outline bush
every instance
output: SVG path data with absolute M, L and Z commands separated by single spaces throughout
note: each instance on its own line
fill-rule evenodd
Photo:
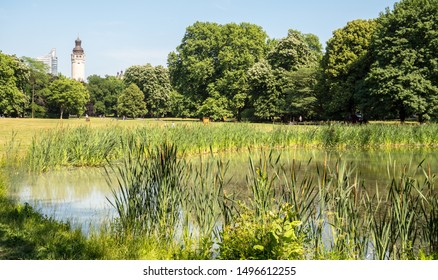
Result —
M 219 255 L 220 259 L 231 260 L 239 259 L 262 260 L 272 259 L 276 260 L 293 259 L 304 259 L 304 250 L 302 236 L 297 236 L 297 230 L 301 222 L 294 219 L 295 215 L 291 210 L 291 206 L 286 204 L 282 206 L 280 210 L 275 211 L 271 211 L 261 218 L 256 218 L 255 212 L 247 209 L 244 212 L 235 222 L 230 225 L 225 227 L 221 234 L 220 253 Z

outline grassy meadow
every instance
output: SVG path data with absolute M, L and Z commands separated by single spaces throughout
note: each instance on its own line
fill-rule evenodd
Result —
M 426 163 L 419 163 L 414 175 L 406 170 L 387 172 L 392 179 L 387 186 L 369 188 L 351 164 L 339 160 L 333 167 L 325 164 L 316 167 L 316 172 L 308 173 L 302 165 L 283 166 L 271 151 L 280 148 L 296 147 L 330 149 L 382 149 L 423 147 L 433 149 L 438 148 L 438 124 L 406 125 L 378 123 L 360 126 L 339 124 L 298 125 L 234 123 L 215 123 L 203 124 L 197 121 L 157 120 L 118 120 L 92 118 L 90 122 L 80 119 L 58 120 L 23 119 L 0 119 L 1 153 L 0 203 L 0 258 L 51 259 L 429 259 L 438 257 L 438 198 L 434 182 L 435 175 L 430 173 Z M 99 232 L 86 237 L 66 224 L 42 216 L 27 205 L 19 205 L 9 199 L 7 174 L 10 167 L 23 168 L 29 172 L 49 172 L 54 169 L 81 166 L 104 166 L 108 173 L 108 183 L 112 189 L 111 202 L 118 216 Z M 214 156 L 219 152 L 237 152 L 244 149 L 252 150 L 246 173 L 247 200 L 240 200 L 235 193 L 226 191 L 228 163 Z M 201 154 L 209 155 L 212 159 L 194 167 L 186 158 Z

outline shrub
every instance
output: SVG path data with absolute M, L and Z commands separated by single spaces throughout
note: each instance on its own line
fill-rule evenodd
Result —
M 294 219 L 295 215 L 291 210 L 291 205 L 285 204 L 279 210 L 268 212 L 264 218 L 263 216 L 264 224 L 260 220 L 255 213 L 256 212 L 245 209 L 244 213 L 232 224 L 225 227 L 221 233 L 220 254 L 220 258 L 228 260 L 241 259 L 262 260 L 273 259 L 277 260 L 288 259 L 304 259 L 304 252 L 302 236 L 297 235 L 297 230 L 301 222 Z

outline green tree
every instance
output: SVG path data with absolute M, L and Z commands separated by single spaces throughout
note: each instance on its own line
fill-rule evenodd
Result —
M 137 85 L 139 89 L 143 92 L 147 108 L 150 115 L 156 117 L 162 117 L 169 111 L 172 88 L 170 81 L 168 69 L 161 66 L 157 66 L 155 67 L 150 64 L 139 66 L 131 66 L 125 71 L 123 80 L 126 87 L 133 83 Z
M 90 98 L 89 93 L 84 85 L 80 82 L 68 78 L 61 76 L 51 83 L 49 87 L 50 90 L 47 94 L 46 98 L 49 104 L 58 108 L 60 115 L 60 119 L 62 119 L 64 113 L 82 115 L 85 110 L 85 106 L 89 99 Z
M 147 113 L 146 103 L 144 101 L 144 97 L 143 93 L 136 84 L 133 83 L 123 90 L 122 94 L 118 97 L 117 110 L 119 116 L 123 116 L 135 118 L 143 116 Z
M 267 57 L 269 62 L 274 69 L 279 68 L 289 71 L 293 71 L 303 67 L 311 67 L 316 65 L 321 52 L 321 45 L 317 36 L 310 34 L 305 35 L 298 31 L 290 29 L 288 33 L 287 37 L 280 39 L 269 53 Z
M 170 107 L 169 112 L 171 116 L 176 117 L 183 117 L 181 118 L 190 117 L 196 117 L 197 113 L 198 110 L 190 99 L 174 90 L 171 92 L 170 99 Z
M 22 61 L 15 56 L 7 55 L 0 52 L 0 114 L 10 116 L 19 116 L 23 114 L 27 103 L 27 98 L 24 93 L 24 89 L 29 78 L 29 69 Z
M 266 61 L 262 61 L 255 64 L 248 72 L 248 78 L 249 92 L 254 110 L 254 116 L 263 120 L 271 120 L 276 117 L 280 117 L 283 98 L 280 97 L 281 93 L 278 88 L 278 83 L 271 65 Z
M 288 120 L 297 119 L 301 116 L 306 119 L 315 117 L 316 113 L 316 108 L 317 96 L 316 92 L 317 78 L 317 68 L 301 68 L 296 71 L 286 72 L 284 79 L 287 81 L 284 88 L 285 98 L 284 108 L 285 116 Z
M 246 76 L 247 72 L 253 65 L 264 57 L 267 49 L 267 36 L 260 26 L 247 23 L 236 24 L 234 23 L 222 25 L 216 23 L 202 22 L 197 22 L 187 28 L 181 44 L 177 47 L 175 52 L 169 53 L 168 63 L 172 84 L 176 90 L 193 101 L 196 107 L 205 107 L 211 105 L 214 99 L 220 99 L 215 104 L 216 111 L 226 115 L 232 115 L 238 118 L 248 102 Z M 198 110 L 200 114 L 206 110 Z
M 315 73 L 319 60 L 322 55 L 321 48 L 318 37 L 312 34 L 303 34 L 298 31 L 293 30 L 289 30 L 287 37 L 278 40 L 274 40 L 269 43 L 270 50 L 267 56 L 268 62 L 264 61 L 256 64 L 248 71 L 248 77 L 249 93 L 254 111 L 254 116 L 260 119 L 271 120 L 274 118 L 280 118 L 284 121 L 300 116 L 309 117 L 314 115 L 314 111 L 313 107 L 315 100 L 314 86 L 315 82 Z
M 116 77 L 112 76 L 106 76 L 103 78 L 97 75 L 92 75 L 88 77 L 87 88 L 90 94 L 90 105 L 88 110 L 88 114 L 93 115 L 117 115 L 117 101 L 118 97 L 124 89 L 124 84 L 122 80 Z
M 369 100 L 386 104 L 386 110 L 391 109 L 397 112 L 401 121 L 405 121 L 406 117 L 416 114 L 420 123 L 437 115 L 438 99 L 438 0 L 403 0 L 394 5 L 394 10 L 387 9 L 379 18 L 377 30 L 371 48 L 374 61 L 366 80 L 366 84 L 369 91 Z
M 323 109 L 326 117 L 338 119 L 342 119 L 355 113 L 358 108 L 358 92 L 362 82 L 369 69 L 369 63 L 367 60 L 372 36 L 376 28 L 376 22 L 373 20 L 356 20 L 349 22 L 342 28 L 334 31 L 333 36 L 327 43 L 326 51 L 321 62 L 322 74 L 320 83 L 320 98 L 323 105 Z
M 46 104 L 45 96 L 49 90 L 49 86 L 53 77 L 47 73 L 48 66 L 42 62 L 32 58 L 28 57 L 22 57 L 22 59 L 29 68 L 29 83 L 25 86 L 25 91 L 30 101 L 30 113 L 32 118 L 36 117 L 44 117 L 47 111 Z

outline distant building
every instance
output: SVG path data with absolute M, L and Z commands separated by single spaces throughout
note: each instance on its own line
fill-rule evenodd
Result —
M 121 72 L 117 72 L 116 78 L 119 79 L 123 79 L 124 75 L 123 70 L 119 71 Z
M 50 52 L 50 53 L 44 56 L 41 56 L 35 59 L 38 61 L 39 61 L 43 62 L 45 65 L 49 66 L 47 68 L 47 73 L 57 76 L 58 74 L 58 59 L 56 55 L 56 50 L 54 47 Z
M 75 46 L 71 55 L 72 72 L 71 75 L 72 79 L 79 81 L 85 81 L 85 54 L 83 49 L 81 46 L 81 41 L 78 37 L 75 41 Z

